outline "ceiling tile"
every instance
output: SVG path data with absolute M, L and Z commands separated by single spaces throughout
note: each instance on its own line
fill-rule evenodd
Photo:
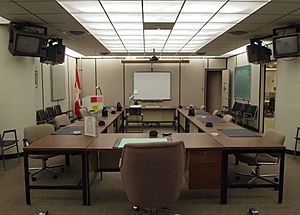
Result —
M 72 16 L 67 13 L 63 14 L 35 14 L 39 17 L 44 20 L 48 23 L 67 23 L 76 22 L 76 21 Z
M 270 15 L 258 14 L 256 13 L 251 16 L 247 17 L 244 21 L 244 23 L 252 23 L 250 24 L 255 23 L 253 24 L 260 23 L 269 23 L 283 16 L 281 15 Z
M 27 10 L 31 11 L 33 13 L 66 13 L 66 11 L 56 2 L 48 2 L 40 1 L 38 2 L 18 2 L 19 5 L 23 7 Z
M 215 1 L 197 1 L 187 0 L 182 10 L 182 13 L 215 13 L 223 6 L 226 1 L 225 0 Z
M 24 9 L 21 7 L 20 7 L 16 4 L 12 2 L 0 2 L 0 14 L 29 14 L 29 12 Z
M 300 3 L 290 3 L 284 2 L 286 3 L 280 3 L 270 2 L 270 3 L 266 5 L 255 13 L 260 14 L 266 14 L 264 15 L 271 14 L 284 15 L 295 11 L 299 9 L 300 9 Z
M 45 22 L 43 21 L 37 17 L 33 15 L 29 14 L 21 15 L 23 14 L 18 14 L 14 15 L 5 15 L 4 17 L 11 21 L 16 22 L 26 22 L 36 24 L 40 24 Z

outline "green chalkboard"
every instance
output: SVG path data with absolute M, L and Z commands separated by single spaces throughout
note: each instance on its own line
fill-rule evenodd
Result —
M 246 66 L 235 67 L 234 78 L 234 98 L 239 99 L 246 100 L 250 100 L 251 96 L 251 67 L 250 65 L 246 65 Z

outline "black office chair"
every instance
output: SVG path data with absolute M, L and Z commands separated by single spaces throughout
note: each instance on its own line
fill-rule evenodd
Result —
M 47 107 L 46 109 L 45 107 L 46 114 L 47 112 L 48 118 L 49 120 L 53 121 L 55 116 L 57 116 L 55 114 L 54 107 Z
M 269 112 L 272 114 L 274 114 L 275 110 L 275 97 L 272 97 L 268 100 L 270 100 L 269 104 L 269 108 L 268 106 L 269 109 Z
M 74 115 L 73 111 L 71 110 L 64 112 L 63 113 L 61 107 L 58 103 L 58 105 L 55 105 L 54 108 L 55 116 L 61 115 L 63 114 L 67 114 L 69 118 L 72 123 L 76 121 L 76 117 Z
M 18 141 L 17 136 L 16 129 L 12 129 L 10 130 L 6 130 L 4 131 L 2 137 L 0 133 L 0 137 L 1 153 L 3 163 L 3 167 L 5 171 L 6 170 L 5 163 L 5 157 L 4 152 L 12 148 L 12 147 L 16 147 L 17 151 L 18 161 L 20 162 L 19 154 Z M 8 139 L 4 136 L 9 135 L 13 136 L 13 138 Z
M 53 124 L 53 120 L 49 119 L 49 118 L 45 110 L 44 109 L 41 109 L 36 111 L 37 113 L 37 124 L 43 124 L 48 123 Z
M 256 105 L 250 105 L 247 112 L 244 113 L 244 120 L 243 124 L 245 125 L 245 124 L 249 125 L 249 122 L 251 122 L 253 127 L 255 127 L 255 123 L 257 115 L 257 111 L 258 109 Z

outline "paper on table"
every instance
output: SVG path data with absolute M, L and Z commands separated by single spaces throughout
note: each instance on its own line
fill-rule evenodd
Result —
M 84 118 L 84 135 L 91 136 L 97 137 L 96 136 L 96 121 L 95 117 L 91 117 L 87 116 L 85 117 Z

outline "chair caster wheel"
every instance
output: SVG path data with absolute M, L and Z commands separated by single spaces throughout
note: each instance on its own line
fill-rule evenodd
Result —
M 32 181 L 36 181 L 36 177 L 32 177 L 32 179 L 31 177 Z
M 240 180 L 240 174 L 236 174 L 235 178 L 236 180 Z
M 55 175 L 54 174 L 53 179 L 57 179 L 58 177 L 59 176 Z
M 135 206 L 132 206 L 133 210 L 135 211 L 139 211 L 139 207 Z
M 277 177 L 275 177 L 274 180 L 275 182 L 279 182 L 279 178 Z

